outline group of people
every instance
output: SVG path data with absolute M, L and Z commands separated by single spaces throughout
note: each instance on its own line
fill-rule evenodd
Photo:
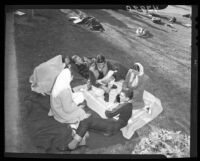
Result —
M 69 17 L 69 21 L 73 21 L 73 23 L 78 24 L 80 24 L 88 26 L 90 30 L 94 31 L 98 31 L 102 32 L 106 30 L 104 28 L 103 26 L 95 17 L 86 15 L 86 14 L 80 11 L 79 12 L 77 16 L 73 16 Z
M 90 82 L 90 85 L 92 85 L 98 88 L 100 88 L 104 90 L 104 94 L 105 98 L 104 100 L 108 102 L 109 100 L 109 94 L 108 94 L 112 88 L 118 88 L 114 85 L 108 84 L 112 81 L 118 81 L 119 79 L 117 71 L 118 71 L 118 68 L 109 61 L 105 59 L 106 58 L 102 55 L 98 55 L 96 58 L 92 58 L 84 57 L 82 58 L 77 55 L 73 55 L 72 57 L 66 57 L 64 61 L 67 67 L 73 68 L 76 72 L 78 69 L 78 73 L 81 75 Z
M 88 135 L 87 131 L 92 130 L 109 136 L 115 134 L 120 131 L 121 128 L 125 127 L 128 123 L 129 118 L 132 116 L 132 109 L 136 107 L 144 107 L 143 98 L 143 93 L 145 85 L 148 79 L 148 76 L 144 74 L 143 66 L 139 63 L 135 63 L 128 71 L 122 85 L 122 90 L 117 96 L 115 101 L 117 105 L 114 109 L 105 111 L 105 115 L 107 116 L 107 119 L 93 117 L 93 115 L 84 108 L 87 107 L 87 103 L 81 93 L 75 92 L 71 88 L 70 83 L 73 79 L 73 68 L 76 68 L 81 75 L 88 80 L 90 87 L 94 86 L 102 90 L 104 94 L 104 100 L 109 102 L 109 94 L 110 90 L 118 87 L 111 82 L 115 81 L 119 81 L 117 75 L 120 69 L 119 69 L 109 61 L 102 55 L 98 55 L 94 58 L 90 58 L 86 57 L 82 58 L 77 55 L 71 57 L 67 57 L 63 60 L 65 63 L 65 67 L 62 71 L 58 76 L 52 90 L 50 98 L 51 108 L 49 112 L 49 116 L 53 116 L 58 121 L 62 123 L 72 123 L 79 122 L 79 125 L 74 135 L 72 140 L 65 146 L 58 150 L 65 151 L 70 151 L 76 149 L 80 145 L 82 145 Z M 115 116 L 118 116 L 116 120 Z

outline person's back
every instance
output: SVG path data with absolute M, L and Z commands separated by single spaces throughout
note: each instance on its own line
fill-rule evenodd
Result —
M 50 96 L 50 102 L 51 108 L 48 115 L 50 116 L 54 116 L 54 118 L 58 121 L 62 123 L 73 123 L 80 120 L 84 119 L 85 115 L 85 111 L 79 107 L 75 104 L 72 98 L 72 93 L 70 85 L 71 80 L 71 76 L 69 73 L 70 70 L 67 68 L 61 72 L 57 78 L 53 88 L 52 92 Z

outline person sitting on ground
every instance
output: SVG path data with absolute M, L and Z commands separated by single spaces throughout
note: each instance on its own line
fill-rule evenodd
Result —
M 72 56 L 72 61 L 76 66 L 80 75 L 81 75 L 85 78 L 88 79 L 89 77 L 89 68 L 82 58 L 77 55 L 73 55 L 75 56 Z
M 116 107 L 111 111 L 105 111 L 105 115 L 109 118 L 106 119 L 94 117 L 91 115 L 87 118 L 81 121 L 72 140 L 68 143 L 68 145 L 63 148 L 62 151 L 69 151 L 74 150 L 76 149 L 86 133 L 87 132 L 91 130 L 96 132 L 101 133 L 107 136 L 110 136 L 115 134 L 119 132 L 121 128 L 125 127 L 127 124 L 129 119 L 132 115 L 132 105 L 131 101 L 133 97 L 133 92 L 131 91 L 121 91 L 120 96 L 120 102 L 117 107 Z M 118 118 L 112 118 L 115 117 L 118 116 Z
M 108 101 L 109 97 L 109 93 L 111 89 L 112 88 L 116 88 L 116 86 L 111 84 L 111 82 L 115 80 L 116 76 L 117 71 L 118 73 L 118 68 L 110 63 L 109 61 L 106 61 L 105 57 L 102 55 L 97 55 L 96 62 L 97 63 L 93 63 L 90 67 L 89 70 L 93 72 L 91 73 L 90 74 L 90 78 L 91 84 L 95 86 L 103 89 L 105 93 L 104 95 L 105 97 L 105 101 Z
M 122 85 L 122 89 L 125 90 L 132 90 L 134 94 L 133 103 L 133 108 L 136 107 L 141 108 L 139 107 L 144 107 L 143 95 L 144 89 L 148 81 L 149 77 L 145 74 L 144 75 L 144 70 L 143 66 L 139 63 L 135 63 L 132 68 L 129 69 L 127 74 L 126 75 L 125 80 Z
M 75 123 L 80 121 L 88 117 L 88 116 L 84 110 L 82 108 L 86 107 L 80 104 L 84 101 L 84 97 L 81 92 L 73 93 L 70 84 L 73 79 L 73 74 L 69 68 L 64 68 L 58 76 L 54 84 L 50 97 L 50 106 L 51 106 L 50 110 L 48 114 L 49 116 L 53 116 L 58 122 L 65 123 Z

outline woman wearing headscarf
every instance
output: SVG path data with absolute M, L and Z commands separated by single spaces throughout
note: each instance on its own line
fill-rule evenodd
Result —
M 144 75 L 144 70 L 143 66 L 139 63 L 138 62 L 134 64 L 132 68 L 129 69 L 127 74 L 126 75 L 124 83 L 123 81 L 122 89 L 125 90 L 132 90 L 134 95 L 133 100 L 133 107 L 138 108 L 144 107 L 143 95 L 144 89 L 149 78 L 145 73 Z
M 56 120 L 62 123 L 76 123 L 86 118 L 88 116 L 87 115 L 80 105 L 84 100 L 84 98 L 82 94 L 77 92 L 78 93 L 73 93 L 71 88 L 70 83 L 73 79 L 73 76 L 69 68 L 66 68 L 62 70 L 62 71 L 58 76 L 53 87 L 50 97 L 50 102 L 51 108 L 48 114 L 49 116 L 53 116 L 55 119 Z

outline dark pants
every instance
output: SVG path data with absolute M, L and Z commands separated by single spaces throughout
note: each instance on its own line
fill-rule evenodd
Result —
M 118 119 L 120 120 L 108 119 L 98 118 L 90 116 L 90 117 L 87 118 L 81 121 L 77 130 L 76 133 L 77 134 L 82 137 L 83 137 L 88 130 L 90 130 L 94 131 L 108 135 L 112 135 L 119 132 L 122 127 L 126 126 L 127 122 L 126 124 L 123 120 Z

